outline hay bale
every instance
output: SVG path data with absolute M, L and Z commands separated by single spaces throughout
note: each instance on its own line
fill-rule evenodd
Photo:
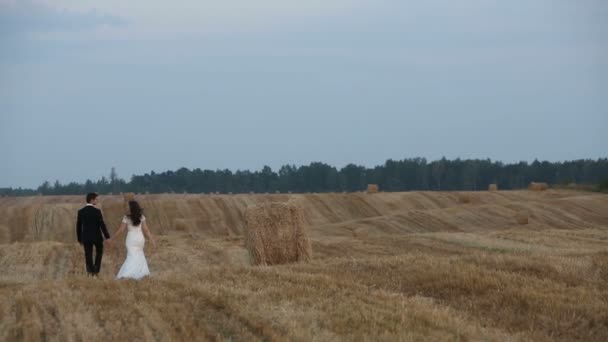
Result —
M 489 184 L 488 191 L 493 192 L 498 191 L 498 187 L 497 184 Z
M 124 203 L 123 204 L 124 213 L 127 215 L 130 214 L 130 209 L 128 204 L 130 200 L 131 201 L 135 200 L 135 194 L 133 193 L 124 193 L 123 196 Z
M 246 246 L 248 250 L 253 264 L 258 265 L 271 265 L 305 261 L 309 261 L 312 256 L 311 244 L 308 238 L 302 208 L 289 203 L 278 203 L 265 203 L 248 208 L 245 215 L 246 221 Z
M 527 225 L 529 222 L 529 214 L 525 212 L 518 212 L 517 214 L 516 212 L 515 218 L 516 222 L 521 225 Z
M 471 195 L 467 193 L 459 193 L 458 195 L 458 199 L 459 203 L 467 204 L 471 203 L 472 199 Z
M 131 192 L 129 193 L 124 193 L 123 196 L 124 201 L 127 202 L 135 200 L 135 194 Z
M 531 182 L 529 186 L 528 187 L 529 190 L 534 191 L 545 191 L 549 188 L 547 183 L 535 182 Z
M 379 188 L 377 184 L 368 184 L 367 189 L 367 193 L 377 193 L 379 192 Z

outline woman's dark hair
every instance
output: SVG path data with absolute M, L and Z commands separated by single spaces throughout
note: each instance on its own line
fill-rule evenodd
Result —
M 130 214 L 128 215 L 132 222 L 134 226 L 137 226 L 142 222 L 143 210 L 137 201 L 129 201 L 128 204 L 129 204 Z

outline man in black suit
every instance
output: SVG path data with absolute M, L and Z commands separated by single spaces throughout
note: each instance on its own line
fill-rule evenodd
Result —
M 98 194 L 94 193 L 89 193 L 86 197 L 87 205 L 78 211 L 77 222 L 76 226 L 78 242 L 84 246 L 85 257 L 87 273 L 92 276 L 97 276 L 100 270 L 103 253 L 103 245 L 104 237 L 109 240 L 110 236 L 104 223 L 101 210 L 96 207 Z M 93 264 L 93 246 L 96 250 L 95 261 Z

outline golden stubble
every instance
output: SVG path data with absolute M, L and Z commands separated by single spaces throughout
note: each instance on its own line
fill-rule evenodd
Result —
M 62 222 L 62 209 L 74 205 L 71 197 L 53 199 L 58 207 L 44 198 L 2 199 L 0 211 L 15 217 L 1 217 L 0 228 L 13 230 L 0 236 L 21 239 L 0 245 L 0 340 L 40 341 L 123 340 L 189 341 L 193 340 L 350 341 L 488 340 L 493 341 L 606 341 L 608 335 L 608 197 L 574 191 L 550 190 L 542 192 L 479 192 L 471 203 L 460 203 L 458 193 L 411 193 L 345 194 L 200 196 L 190 195 L 142 196 L 145 209 L 162 228 L 150 226 L 158 235 L 158 247 L 145 246 L 152 276 L 141 281 L 112 280 L 125 256 L 124 245 L 106 246 L 101 276 L 95 279 L 85 276 L 82 247 L 71 241 L 61 241 L 66 235 L 61 227 L 54 233 L 45 222 Z M 275 266 L 252 266 L 242 233 L 245 207 L 268 201 L 288 201 L 294 196 L 303 207 L 315 258 L 310 263 Z M 516 212 L 529 212 L 529 224 L 522 226 L 513 219 Z M 121 203 L 108 198 L 104 208 L 120 214 Z M 25 223 L 23 234 L 12 223 Z

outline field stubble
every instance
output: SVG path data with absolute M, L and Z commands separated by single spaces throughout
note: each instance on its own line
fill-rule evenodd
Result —
M 562 190 L 539 193 L 523 191 L 474 193 L 470 202 L 462 204 L 457 193 L 410 193 L 206 196 L 185 195 L 142 196 L 152 230 L 158 235 L 158 247 L 145 246 L 153 276 L 140 281 L 112 281 L 126 253 L 122 245 L 107 248 L 99 280 L 85 277 L 82 252 L 72 237 L 74 211 L 80 206 L 76 197 L 0 198 L 0 279 L 0 340 L 295 340 L 497 340 L 563 340 L 606 341 L 608 332 L 608 196 Z M 309 263 L 264 267 L 251 266 L 243 238 L 244 208 L 264 201 L 297 201 L 304 210 L 310 230 L 314 260 Z M 102 206 L 108 223 L 117 223 L 121 215 L 120 198 L 105 197 Z M 529 213 L 529 225 L 520 226 L 514 215 L 523 210 Z

